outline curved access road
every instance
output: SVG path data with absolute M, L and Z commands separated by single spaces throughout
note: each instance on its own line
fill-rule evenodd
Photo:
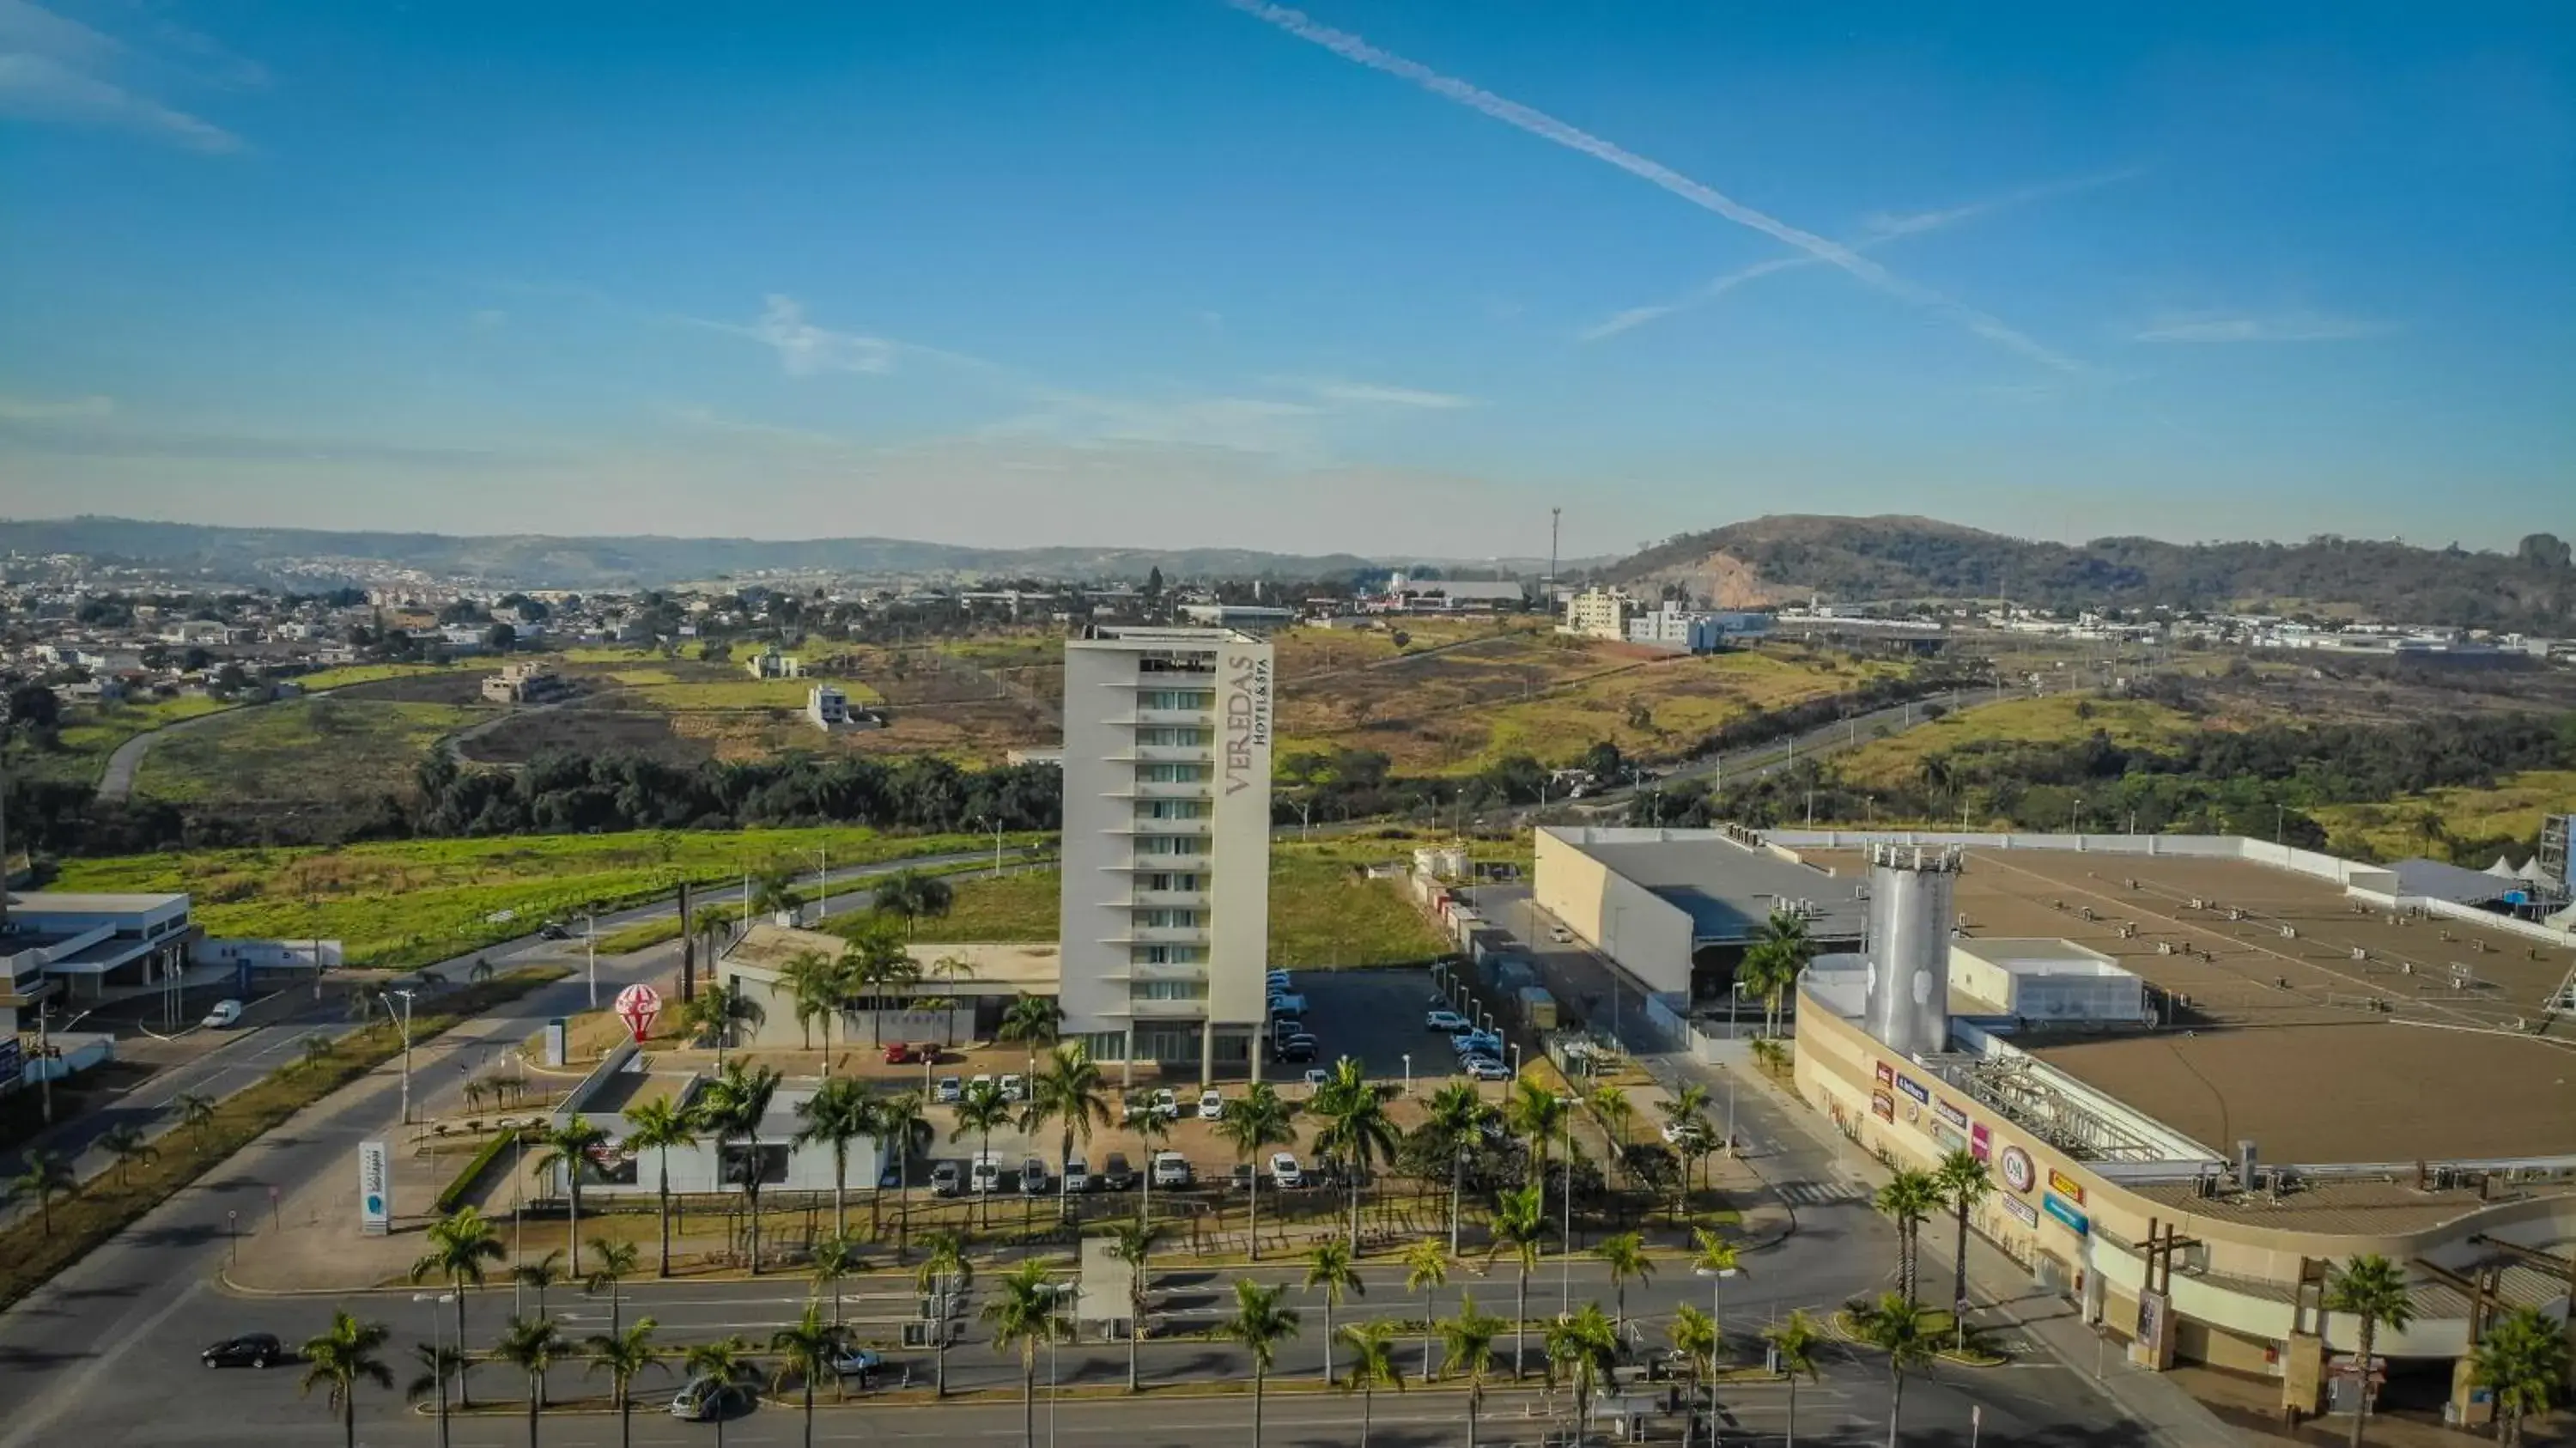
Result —
M 238 705 L 182 719 L 133 735 L 119 744 L 108 759 L 97 788 L 96 797 L 100 803 L 121 803 L 130 798 L 138 769 L 145 756 L 157 742 L 171 733 L 199 726 L 252 709 L 268 707 L 286 700 L 269 700 L 256 704 Z

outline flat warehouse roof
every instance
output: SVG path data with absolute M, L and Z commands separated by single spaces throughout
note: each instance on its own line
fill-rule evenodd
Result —
M 1859 940 L 1867 926 L 1867 901 L 1856 897 L 1856 888 L 1866 880 L 1866 872 L 1846 869 L 1839 877 L 1723 838 L 1705 837 L 1587 844 L 1578 838 L 1568 841 L 1613 872 L 1691 915 L 1694 936 L 1704 943 L 1736 943 L 1748 938 L 1775 908 L 1792 901 L 1811 901 L 1820 913 L 1809 920 L 1809 934 L 1821 940 Z
M 185 908 L 190 897 L 182 893 L 28 892 L 14 892 L 8 897 L 12 914 L 106 915 L 151 913 L 174 907 Z

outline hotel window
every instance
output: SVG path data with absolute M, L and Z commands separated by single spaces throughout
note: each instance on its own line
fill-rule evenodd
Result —
M 1131 1000 L 1202 1000 L 1206 998 L 1207 988 L 1204 982 L 1187 980 L 1156 980 L 1131 982 L 1129 994 Z

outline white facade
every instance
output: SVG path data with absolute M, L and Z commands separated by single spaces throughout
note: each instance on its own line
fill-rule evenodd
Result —
M 1565 620 L 1559 631 L 1572 635 L 1620 641 L 1627 637 L 1627 621 L 1635 603 L 1627 595 L 1616 590 L 1589 588 L 1565 601 Z
M 1082 1041 L 1097 1059 L 1197 1067 L 1203 1080 L 1219 1071 L 1255 1070 L 1266 997 L 1273 653 L 1268 642 L 1236 631 L 1102 627 L 1066 645 L 1060 991 L 1064 1036 Z

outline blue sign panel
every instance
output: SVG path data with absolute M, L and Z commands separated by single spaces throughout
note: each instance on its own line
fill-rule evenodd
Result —
M 2085 1213 L 2070 1204 L 2054 1192 L 2044 1194 L 2042 1208 L 2047 1214 L 2078 1236 L 2085 1235 L 2089 1229 L 2089 1222 Z
M 1930 1094 L 1925 1087 L 1900 1073 L 1896 1079 L 1898 1089 L 1917 1102 L 1923 1104 L 1930 1104 Z

